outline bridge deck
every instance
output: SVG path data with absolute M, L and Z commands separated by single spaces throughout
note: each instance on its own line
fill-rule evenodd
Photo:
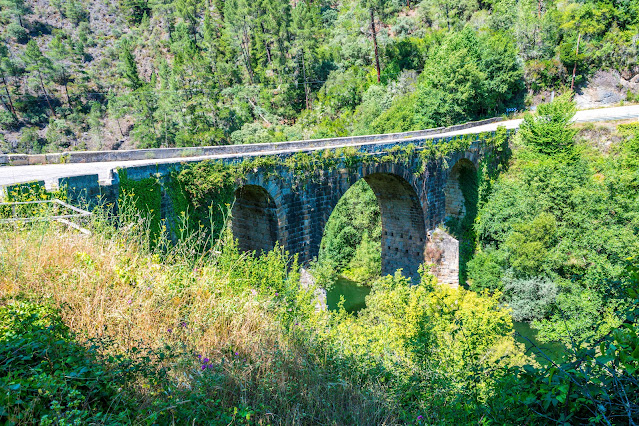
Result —
M 207 155 L 200 156 L 122 161 L 107 161 L 86 163 L 54 164 L 0 167 L 0 187 L 33 181 L 44 181 L 47 188 L 51 188 L 60 178 L 93 174 L 97 174 L 100 182 L 109 184 L 113 169 L 143 165 L 201 161 L 207 159 L 220 159 L 237 157 L 238 153 L 227 154 Z M 286 147 L 287 141 L 280 144 L 268 144 L 269 150 L 261 150 L 257 146 L 255 151 L 245 152 L 239 155 L 247 157 L 261 155 L 268 155 L 338 148 L 346 146 L 358 146 L 384 144 L 396 142 L 407 143 L 413 141 L 421 141 L 470 134 L 495 131 L 499 125 L 511 129 L 517 129 L 523 120 L 518 119 L 496 122 L 453 131 L 448 131 L 416 137 L 409 137 L 415 132 L 408 132 L 404 134 L 398 134 L 396 139 L 387 139 L 376 141 L 351 141 L 347 143 L 345 139 L 335 139 L 335 143 L 321 146 L 312 146 L 310 140 L 308 147 L 301 147 L 294 149 L 277 149 Z M 604 121 L 639 118 L 639 105 L 579 111 L 574 117 L 574 122 Z

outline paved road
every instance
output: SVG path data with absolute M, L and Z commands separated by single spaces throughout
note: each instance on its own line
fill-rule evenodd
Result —
M 165 159 L 102 162 L 90 163 L 57 164 L 22 166 L 8 166 L 0 167 L 0 187 L 37 180 L 44 181 L 49 190 L 53 184 L 57 184 L 57 180 L 62 177 L 66 177 L 93 174 L 98 174 L 100 182 L 107 183 L 111 180 L 112 170 L 120 167 L 179 162 L 197 161 L 214 158 L 218 159 L 237 156 L 237 154 L 221 155 Z M 572 121 L 578 122 L 604 121 L 639 118 L 639 105 L 578 111 Z M 503 126 L 510 130 L 519 127 L 522 119 L 499 122 L 456 131 L 431 135 L 414 139 L 420 140 L 493 131 L 499 126 Z M 287 151 L 266 151 L 250 154 L 244 156 L 265 155 L 286 152 Z M 344 145 L 338 143 L 330 148 L 338 148 Z M 398 139 L 405 143 L 411 139 Z M 379 144 L 388 144 L 390 141 L 383 141 Z M 370 141 L 361 144 L 371 145 Z M 327 149 L 324 147 L 316 149 Z M 347 146 L 354 146 L 352 143 Z

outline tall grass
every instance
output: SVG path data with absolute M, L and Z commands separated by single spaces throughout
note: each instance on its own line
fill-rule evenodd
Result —
M 157 365 L 170 369 L 171 383 L 182 397 L 161 406 L 167 419 L 179 413 L 178 424 L 214 422 L 220 409 L 228 411 L 235 422 L 254 422 L 262 424 L 373 424 L 396 423 L 394 408 L 383 401 L 384 385 L 362 388 L 341 376 L 345 372 L 336 370 L 322 350 L 315 350 L 302 323 L 313 309 L 312 290 L 304 291 L 298 288 L 299 278 L 295 261 L 279 248 L 261 256 L 240 252 L 228 234 L 207 251 L 198 251 L 197 247 L 206 247 L 199 235 L 186 236 L 174 244 L 169 244 L 165 233 L 154 244 L 149 243 L 148 221 L 123 205 L 114 219 L 108 209 L 96 209 L 92 225 L 94 235 L 89 237 L 71 232 L 52 223 L 6 228 L 0 232 L 0 298 L 4 306 L 26 301 L 58 308 L 64 322 L 73 330 L 80 341 L 89 342 L 98 339 L 111 342 L 107 349 L 111 353 L 130 354 L 140 348 L 165 351 L 168 357 Z M 131 418 L 132 423 L 145 423 L 145 418 L 170 391 L 142 381 L 134 386 L 140 406 L 140 417 Z M 177 405 L 192 405 L 193 395 L 203 393 L 216 404 L 208 410 L 201 406 L 191 408 L 192 417 Z

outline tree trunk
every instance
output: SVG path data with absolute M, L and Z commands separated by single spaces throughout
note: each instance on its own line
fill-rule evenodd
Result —
M 267 55 L 267 60 L 270 66 L 272 62 L 271 57 L 270 47 L 266 37 L 267 34 L 265 29 L 263 23 L 260 23 L 260 28 L 261 26 L 262 33 L 265 37 L 264 38 L 264 44 Z
M 120 119 L 116 117 L 116 122 L 117 124 L 122 137 L 123 139 L 125 136 L 122 130 L 119 120 Z
M 304 81 L 305 99 L 306 109 L 310 109 L 311 108 L 310 101 L 310 96 L 309 89 L 307 84 L 307 80 L 304 55 L 304 51 L 302 48 L 301 53 L 302 62 L 303 74 Z
M 579 47 L 580 39 L 580 34 L 579 32 L 577 41 L 576 52 L 575 63 L 573 69 L 572 77 L 571 82 L 571 91 L 574 91 L 574 82 L 576 73 L 578 56 Z
M 62 70 L 63 74 L 63 82 L 65 90 L 66 97 L 67 99 L 67 103 L 70 109 L 72 107 L 70 103 L 70 99 L 68 91 L 68 81 L 66 73 L 66 71 Z
M 376 32 L 374 20 L 374 8 L 370 8 L 371 27 L 372 35 L 374 46 L 374 52 L 378 83 L 381 83 L 381 74 L 379 58 L 378 51 L 378 47 L 376 37 Z
M 542 6 L 543 0 L 538 0 L 538 18 L 541 19 Z
M 2 74 L 2 79 L 6 93 L 8 101 L 8 108 L 16 120 L 18 119 L 16 111 L 11 98 L 10 93 L 8 89 L 8 84 L 7 82 L 4 74 Z
M 252 85 L 254 84 L 254 80 L 253 71 L 250 62 L 250 44 L 248 32 L 246 26 L 245 20 L 242 27 L 243 31 L 243 35 L 241 45 L 243 55 L 245 63 L 251 84 Z
M 40 71 L 38 69 L 38 74 L 41 84 L 42 89 L 45 96 L 45 98 L 49 107 L 51 111 L 53 116 L 57 118 L 57 116 L 50 102 L 50 100 L 47 92 L 46 91 L 43 81 Z

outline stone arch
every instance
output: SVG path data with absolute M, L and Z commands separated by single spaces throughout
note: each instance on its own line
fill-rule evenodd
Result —
M 462 220 L 467 214 L 467 209 L 466 202 L 471 200 L 466 200 L 463 185 L 470 183 L 476 185 L 476 181 L 477 171 L 475 166 L 469 159 L 463 158 L 456 162 L 449 172 L 447 181 L 444 188 L 445 198 L 445 219 L 453 219 Z M 476 192 L 476 188 L 469 188 L 471 189 Z
M 245 185 L 235 190 L 235 201 L 232 208 L 232 215 L 231 226 L 234 238 L 238 241 L 239 248 L 243 251 L 269 251 L 274 247 L 278 239 L 277 206 L 272 196 L 263 187 L 256 185 Z
M 382 227 L 382 275 L 391 274 L 399 269 L 403 270 L 404 275 L 416 280 L 419 276 L 418 269 L 424 258 L 424 247 L 426 240 L 426 233 L 423 209 L 416 191 L 408 181 L 399 175 L 387 173 L 372 173 L 363 178 L 368 184 L 376 195 L 380 208 Z

